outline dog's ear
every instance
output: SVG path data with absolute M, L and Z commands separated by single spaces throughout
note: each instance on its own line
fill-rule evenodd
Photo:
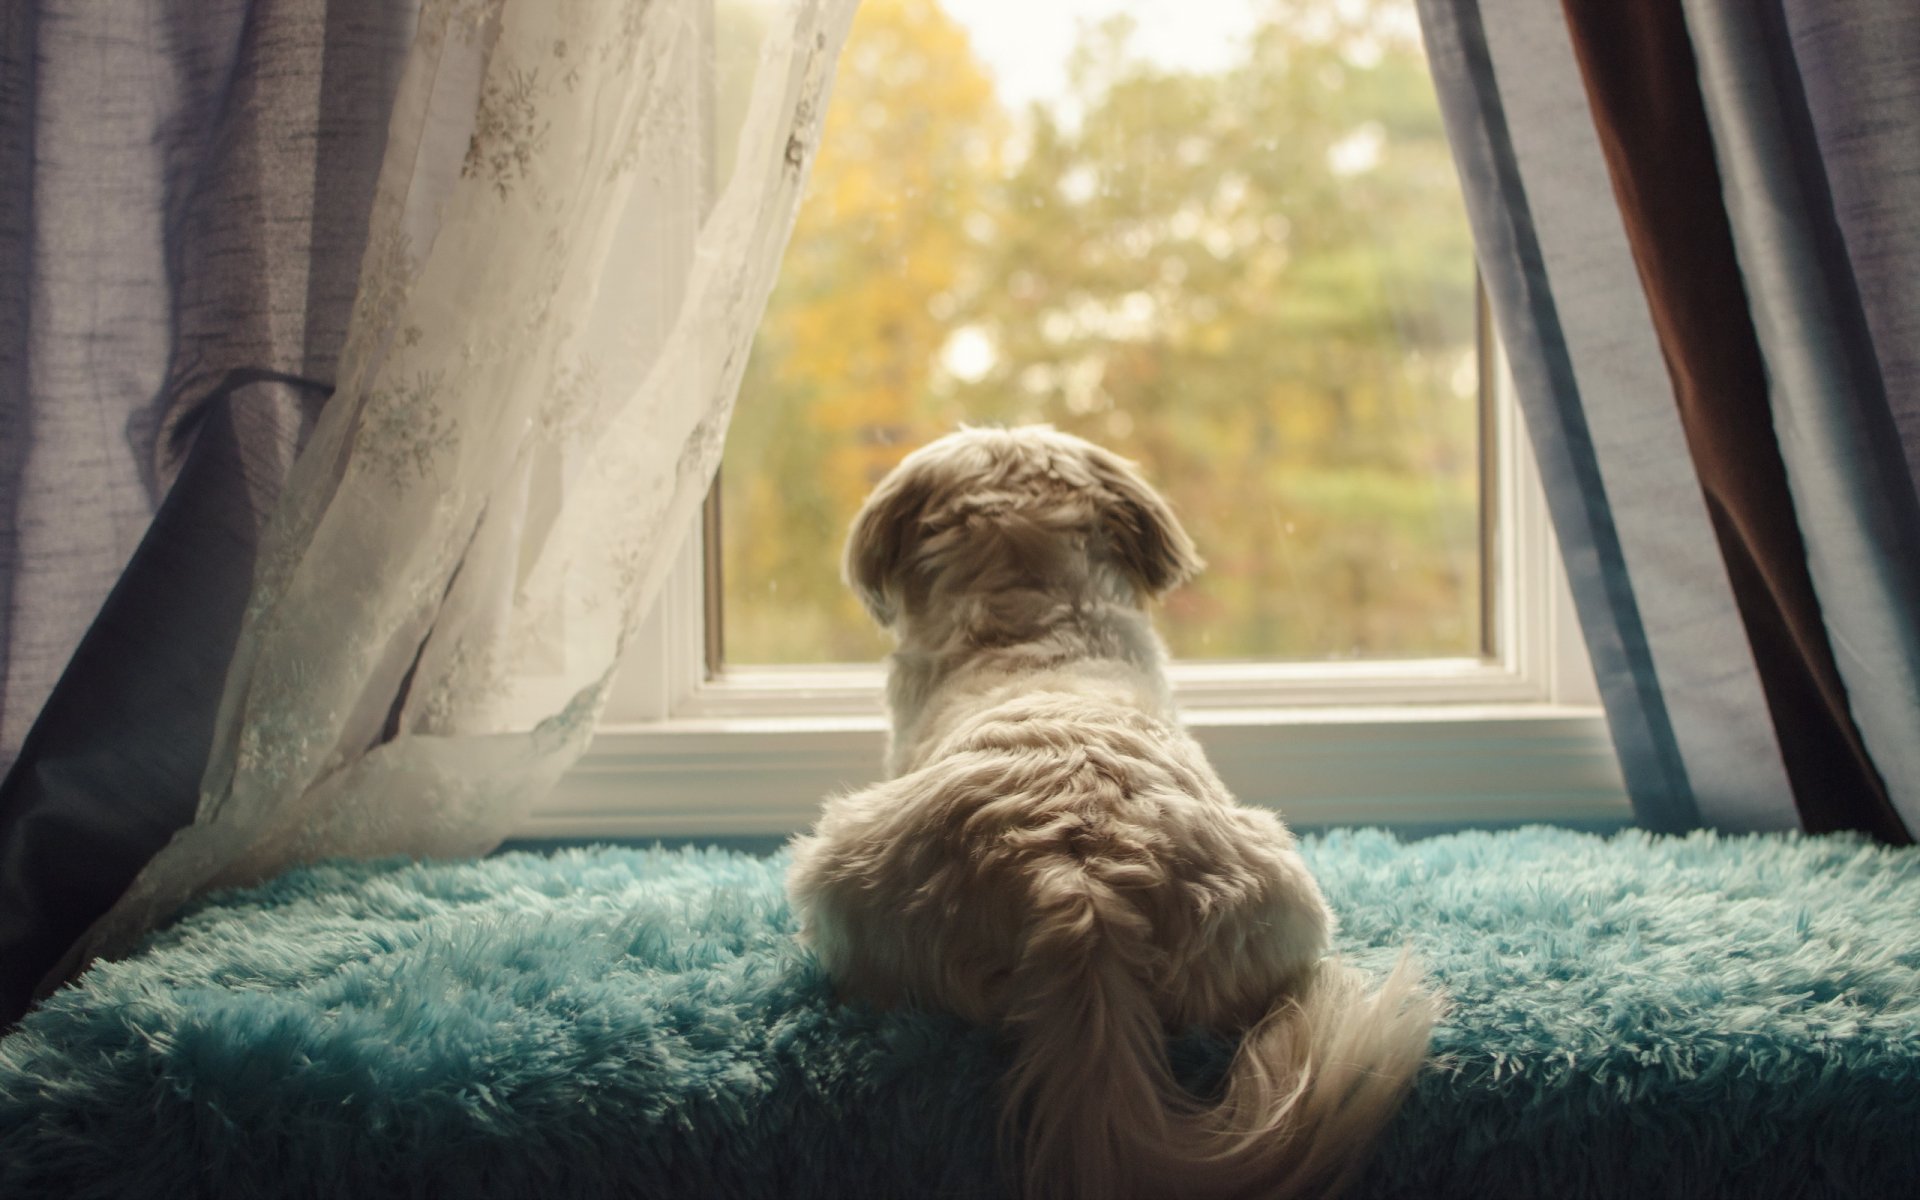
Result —
M 1119 564 L 1147 596 L 1156 597 L 1190 578 L 1204 566 L 1195 546 L 1164 499 L 1137 472 L 1129 462 L 1101 448 L 1089 446 L 1088 465 L 1103 493 L 1098 524 Z
M 842 576 L 877 623 L 888 628 L 897 620 L 902 592 L 902 575 L 909 552 L 922 534 L 921 524 L 932 490 L 929 480 L 920 472 L 897 469 L 879 484 L 852 521 L 844 553 Z

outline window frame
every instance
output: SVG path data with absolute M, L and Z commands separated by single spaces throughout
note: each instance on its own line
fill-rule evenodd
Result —
M 1474 825 L 1538 821 L 1624 824 L 1630 812 L 1505 363 L 1489 333 L 1482 336 L 1489 502 L 1482 507 L 1492 642 L 1486 657 L 1383 662 L 1175 662 L 1170 673 L 1183 719 L 1242 801 L 1278 808 L 1294 824 Z M 882 664 L 733 668 L 713 674 L 705 592 L 719 583 L 702 548 L 716 515 L 710 507 L 682 546 L 654 610 L 636 634 L 594 741 L 581 761 L 528 817 L 517 835 L 530 838 L 779 836 L 807 827 L 825 796 L 879 779 L 886 737 Z
M 1541 821 L 1623 823 L 1631 816 L 1511 386 L 1481 291 L 1478 300 L 1482 427 L 1483 657 L 1396 662 L 1174 663 L 1170 674 L 1182 715 L 1228 786 L 1245 802 L 1276 807 L 1295 825 L 1387 823 L 1404 826 Z M 881 664 L 711 670 L 721 660 L 720 631 L 706 620 L 708 594 L 719 595 L 718 555 L 703 554 L 703 541 L 718 535 L 718 504 L 708 504 L 688 532 L 652 612 L 635 634 L 592 745 L 515 833 L 526 838 L 760 837 L 793 833 L 810 825 L 824 796 L 880 778 L 886 737 Z M 714 72 L 714 29 L 701 29 L 701 59 Z

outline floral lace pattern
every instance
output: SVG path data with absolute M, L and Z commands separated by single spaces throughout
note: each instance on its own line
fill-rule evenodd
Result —
M 794 217 L 837 55 L 857 0 L 777 0 L 727 184 L 711 195 L 705 0 L 427 0 L 401 84 L 336 393 L 296 467 L 269 530 L 223 704 L 197 822 L 156 858 L 65 966 L 121 950 L 193 893 L 325 854 L 471 854 L 495 845 L 586 747 L 624 641 L 653 597 L 715 469 L 747 351 Z
M 508 68 L 488 74 L 475 116 L 474 129 L 462 166 L 462 176 L 489 181 L 502 199 L 510 195 L 515 185 L 528 183 L 551 126 L 542 106 L 550 90 L 537 69 Z
M 403 490 L 434 478 L 436 464 L 449 455 L 457 440 L 457 427 L 438 401 L 442 386 L 442 374 L 423 372 L 410 381 L 400 381 L 371 395 L 353 444 L 356 463 L 384 477 L 392 487 Z

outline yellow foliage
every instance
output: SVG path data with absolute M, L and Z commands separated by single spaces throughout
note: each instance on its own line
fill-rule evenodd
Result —
M 1471 653 L 1479 641 L 1474 407 L 1451 389 L 1451 366 L 1472 346 L 1471 255 L 1440 122 L 1416 44 L 1390 38 L 1363 63 L 1291 11 L 1333 12 L 1324 0 L 1276 0 L 1244 63 L 1211 74 L 1170 71 L 1129 49 L 1124 21 L 1092 30 L 1061 75 L 1080 114 L 1072 123 L 1026 113 L 1019 138 L 965 32 L 934 0 L 865 0 L 842 58 L 818 159 L 740 398 L 723 476 L 728 657 L 737 663 L 873 658 L 881 644 L 832 570 L 838 544 L 859 501 L 908 449 L 968 421 L 1048 420 L 1143 461 L 1199 538 L 1212 569 L 1169 601 L 1167 631 L 1176 653 L 1209 657 Z M 962 329 L 993 352 L 981 377 L 961 379 L 941 367 L 946 340 Z M 1379 159 L 1359 174 L 1330 169 L 1331 153 L 1363 123 L 1379 137 Z M 1368 30 L 1367 6 L 1340 5 L 1341 21 Z
M 970 51 L 966 32 L 931 0 L 868 0 L 858 11 L 831 105 L 810 191 L 798 218 L 789 257 L 765 324 L 767 338 L 782 347 L 780 385 L 808 396 L 808 419 L 835 443 L 825 476 L 842 500 L 855 504 L 896 455 L 887 448 L 922 439 L 931 430 L 902 427 L 902 414 L 916 410 L 925 380 L 948 334 L 932 307 L 963 284 L 968 218 L 987 217 L 988 188 L 1000 168 L 1007 128 L 990 79 Z

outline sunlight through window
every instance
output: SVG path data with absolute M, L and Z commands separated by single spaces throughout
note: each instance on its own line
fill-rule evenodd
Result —
M 1175 504 L 1210 568 L 1168 599 L 1161 625 L 1176 656 L 1192 659 L 1316 660 L 1475 657 L 1483 652 L 1482 376 L 1471 243 L 1410 0 L 1216 0 L 1204 5 L 1108 0 L 865 0 L 840 67 L 822 151 L 744 384 L 723 467 L 719 545 L 725 656 L 731 664 L 873 661 L 887 646 L 836 577 L 841 538 L 861 498 L 905 452 L 961 423 L 1049 422 L 1133 457 Z M 750 13 L 719 0 L 721 37 L 751 35 Z

